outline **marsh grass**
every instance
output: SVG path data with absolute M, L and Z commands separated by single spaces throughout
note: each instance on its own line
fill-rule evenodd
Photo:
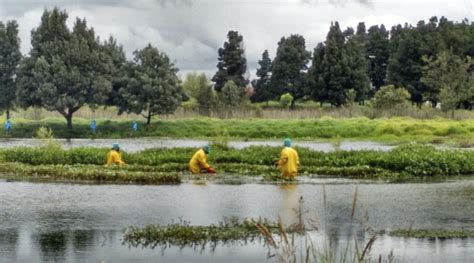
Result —
M 280 139 L 286 137 L 298 139 L 328 141 L 351 140 L 368 140 L 388 142 L 440 142 L 454 144 L 461 142 L 465 144 L 474 143 L 474 119 L 462 120 L 437 119 L 423 120 L 407 118 L 374 119 L 362 118 L 335 119 L 326 117 L 306 119 L 226 119 L 202 118 L 171 119 L 159 119 L 148 126 L 139 121 L 140 130 L 136 133 L 132 133 L 131 126 L 131 120 L 119 120 L 97 119 L 97 132 L 93 138 L 161 137 L 184 138 L 209 138 L 222 136 L 228 139 Z M 58 138 L 90 138 L 89 124 L 90 120 L 78 118 L 74 120 L 74 127 L 72 131 L 67 130 L 63 118 L 51 118 L 38 121 L 20 119 L 13 119 L 13 130 L 11 135 L 1 135 L 19 138 L 32 138 L 40 127 L 50 128 Z
M 313 101 L 301 102 L 297 102 L 294 109 L 287 109 L 282 107 L 278 101 L 270 101 L 270 102 L 247 104 L 240 108 L 233 111 L 234 118 L 254 118 L 256 117 L 266 119 L 303 119 L 327 117 L 339 118 L 365 117 L 370 119 L 377 118 L 388 118 L 400 116 L 409 117 L 418 119 L 451 118 L 451 113 L 444 112 L 439 109 L 435 109 L 425 105 L 421 108 L 411 106 L 400 108 L 394 108 L 382 110 L 372 108 L 370 104 L 364 105 L 354 105 L 343 107 L 332 107 L 329 105 L 321 105 Z M 90 119 L 131 120 L 141 120 L 142 116 L 135 114 L 127 114 L 117 115 L 118 111 L 116 107 L 99 108 L 95 109 L 85 106 L 75 113 L 75 118 Z M 30 108 L 26 110 L 18 109 L 12 113 L 13 118 L 20 118 L 36 120 L 40 120 L 46 118 L 63 118 L 59 113 L 47 111 L 41 108 Z M 182 107 L 173 114 L 158 117 L 162 119 L 198 118 L 203 116 L 199 112 Z M 474 112 L 466 110 L 455 110 L 455 119 L 470 119 L 474 118 Z M 220 112 L 211 112 L 210 117 L 218 118 L 225 116 Z
M 251 242 L 261 239 L 258 228 L 255 226 L 255 222 L 266 227 L 270 231 L 276 231 L 277 225 L 261 218 L 255 219 L 247 219 L 241 220 L 235 217 L 229 217 L 216 224 L 212 224 L 207 226 L 200 226 L 192 225 L 188 222 L 180 219 L 178 222 L 165 225 L 148 225 L 144 227 L 135 227 L 131 226 L 124 229 L 124 234 L 123 243 L 133 247 L 154 248 L 158 246 L 163 247 L 175 246 L 182 247 L 200 247 L 204 249 L 208 244 L 213 248 L 220 244 L 231 244 Z
M 332 249 L 328 244 L 327 240 L 318 241 L 312 237 L 311 232 L 320 232 L 319 219 L 312 220 L 308 223 L 304 222 L 303 215 L 309 211 L 304 210 L 303 202 L 303 197 L 300 197 L 298 209 L 295 209 L 297 223 L 290 225 L 287 229 L 279 218 L 278 223 L 278 232 L 276 234 L 257 222 L 254 224 L 257 226 L 270 250 L 268 256 L 275 257 L 277 262 L 286 263 L 295 263 L 299 262 L 303 263 L 318 262 L 330 263 L 367 262 L 393 262 L 394 255 L 392 250 L 387 256 L 378 255 L 378 257 L 373 258 L 371 254 L 371 250 L 381 231 L 377 231 L 370 226 L 366 215 L 362 220 L 356 218 L 358 187 L 356 186 L 353 196 L 351 213 L 350 215 L 351 221 L 358 221 L 369 237 L 363 244 L 356 237 L 356 233 L 352 233 L 352 237 L 349 237 L 345 247 L 339 250 Z M 325 188 L 323 186 L 323 196 L 325 207 L 326 205 Z M 294 241 L 299 238 L 299 242 Z
M 456 150 L 439 150 L 433 147 L 415 144 L 409 144 L 397 147 L 390 152 L 368 151 L 341 151 L 324 153 L 310 150 L 306 148 L 297 148 L 300 156 L 301 167 L 298 175 L 308 177 L 322 177 L 326 176 L 335 177 L 400 179 L 413 177 L 436 176 L 453 176 L 474 174 L 474 151 Z M 69 173 L 74 168 L 81 165 L 86 172 L 87 167 L 104 174 L 108 168 L 103 166 L 108 149 L 94 148 L 76 148 L 65 150 L 54 147 L 23 147 L 17 148 L 0 150 L 0 163 L 9 164 L 21 164 L 24 169 L 34 170 L 36 166 L 41 166 L 44 175 L 48 173 L 59 177 L 61 172 Z M 210 164 L 214 166 L 219 173 L 240 176 L 262 176 L 265 181 L 282 181 L 278 171 L 273 166 L 273 160 L 279 156 L 281 148 L 277 147 L 254 146 L 238 150 L 233 148 L 225 149 L 214 149 L 209 157 Z M 153 173 L 160 174 L 177 174 L 186 172 L 188 168 L 188 161 L 196 149 L 190 148 L 183 148 L 163 149 L 157 148 L 134 153 L 123 153 L 123 157 L 128 166 L 117 168 L 125 179 L 127 173 L 146 173 L 140 177 L 143 183 L 154 181 Z

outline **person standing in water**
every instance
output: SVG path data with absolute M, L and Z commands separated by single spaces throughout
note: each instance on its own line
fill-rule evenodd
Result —
M 127 164 L 122 160 L 122 155 L 120 151 L 120 148 L 118 143 L 114 143 L 112 147 L 112 148 L 107 155 L 107 161 L 106 165 L 108 166 L 115 165 L 122 166 Z
M 195 152 L 189 163 L 189 168 L 191 172 L 195 174 L 199 173 L 203 173 L 206 172 L 211 174 L 215 174 L 217 172 L 208 164 L 208 160 L 207 156 L 210 152 L 210 147 L 211 146 L 207 145 Z
M 277 167 L 279 168 L 282 174 L 283 178 L 288 179 L 293 179 L 297 176 L 298 170 L 300 165 L 299 158 L 297 151 L 291 147 L 292 142 L 291 139 L 287 138 L 284 141 L 284 147 L 286 148 L 283 148 L 280 155 L 280 159 L 276 162 Z

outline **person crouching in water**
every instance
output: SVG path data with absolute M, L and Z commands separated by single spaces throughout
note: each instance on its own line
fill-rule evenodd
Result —
M 211 174 L 215 174 L 217 172 L 208 164 L 207 160 L 207 156 L 210 152 L 210 147 L 211 146 L 207 145 L 195 152 L 189 163 L 189 168 L 191 172 L 195 174 L 200 173 L 204 173 L 206 172 Z
M 300 163 L 299 161 L 299 157 L 297 151 L 291 147 L 291 139 L 287 138 L 284 141 L 284 146 L 285 148 L 281 150 L 280 158 L 276 163 L 276 165 L 280 170 L 284 179 L 294 179 L 297 175 Z
M 121 166 L 126 164 L 122 159 L 122 155 L 120 151 L 120 148 L 118 143 L 114 143 L 111 150 L 108 152 L 107 157 L 107 161 L 106 165 L 108 166 L 115 165 Z

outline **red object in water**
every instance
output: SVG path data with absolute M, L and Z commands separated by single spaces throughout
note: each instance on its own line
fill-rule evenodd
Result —
M 217 172 L 213 169 L 215 168 L 209 167 L 207 170 L 207 172 L 211 174 L 215 174 Z

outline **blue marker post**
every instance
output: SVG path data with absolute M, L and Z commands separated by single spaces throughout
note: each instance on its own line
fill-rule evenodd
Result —
M 135 121 L 133 121 L 132 124 L 132 130 L 134 133 L 138 132 L 138 123 Z
M 95 120 L 92 120 L 89 126 L 92 134 L 96 134 L 97 125 Z
M 12 128 L 12 124 L 10 120 L 11 119 L 7 119 L 4 125 L 6 135 L 7 134 L 11 134 Z

